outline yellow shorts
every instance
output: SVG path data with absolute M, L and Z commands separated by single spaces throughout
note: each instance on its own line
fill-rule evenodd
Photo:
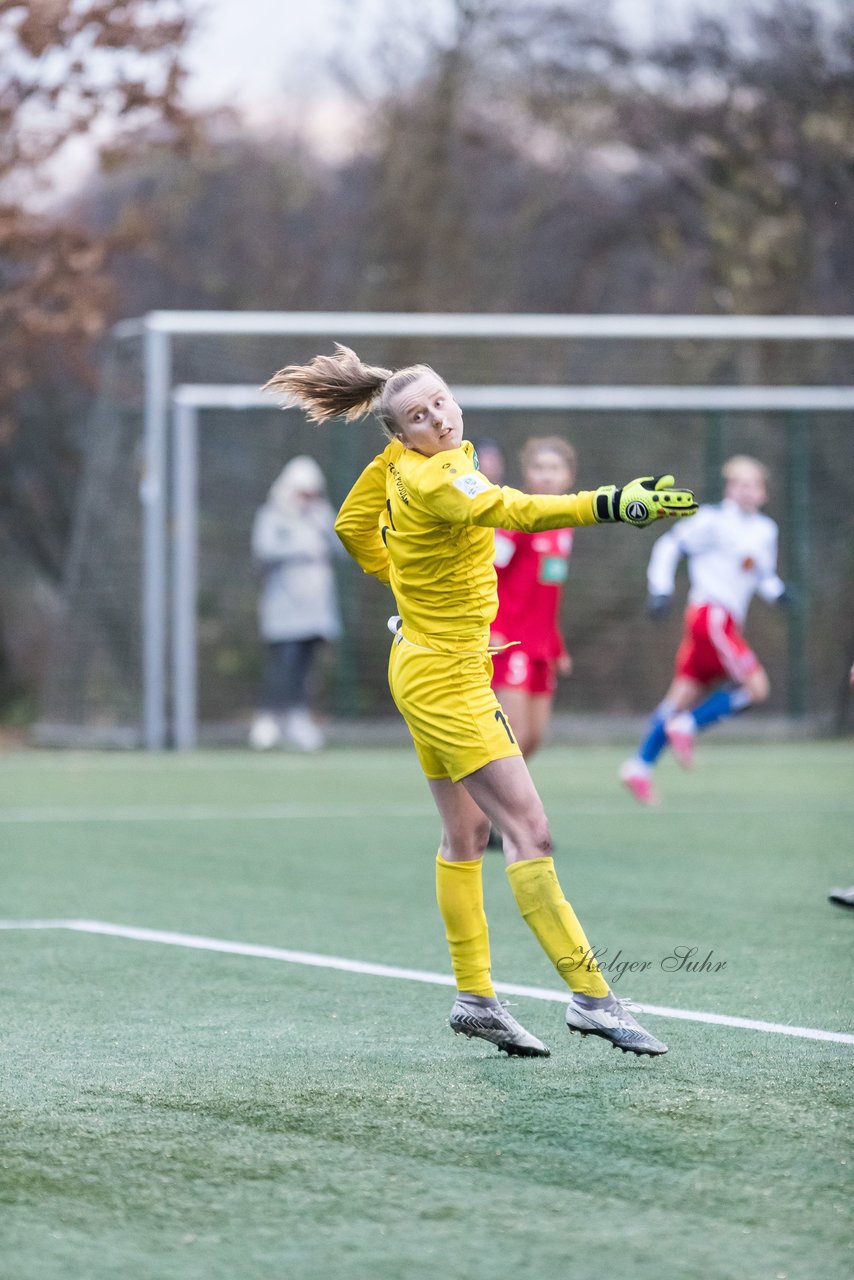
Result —
M 456 782 L 494 760 L 521 754 L 514 735 L 491 686 L 492 660 L 487 652 L 467 652 L 441 651 L 415 643 L 426 638 L 411 632 L 408 639 L 399 633 L 392 645 L 389 663 L 389 683 L 393 698 L 410 731 L 422 769 L 428 779 L 448 778 Z

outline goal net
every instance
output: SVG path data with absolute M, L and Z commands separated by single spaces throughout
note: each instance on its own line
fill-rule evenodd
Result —
M 733 452 L 754 453 L 769 466 L 772 478 L 769 511 L 781 525 L 781 573 L 795 589 L 795 602 L 785 618 L 757 603 L 748 630 L 772 677 L 771 713 L 831 718 L 854 640 L 854 388 L 849 387 L 854 319 L 789 318 L 325 315 L 321 313 L 158 313 L 116 328 L 91 421 L 64 586 L 64 608 L 43 690 L 37 741 L 154 746 L 243 739 L 257 694 L 261 657 L 256 621 L 259 582 L 248 551 L 252 517 L 287 458 L 306 452 L 318 459 L 336 503 L 384 441 L 374 421 L 315 428 L 296 411 L 283 412 L 256 390 L 274 369 L 345 341 L 370 362 L 396 368 L 415 361 L 433 364 L 461 396 L 469 439 L 497 441 L 507 457 L 507 483 L 519 484 L 518 450 L 529 436 L 561 434 L 577 447 L 581 488 L 671 470 L 706 502 L 720 498 L 720 463 Z M 563 627 L 576 666 L 573 678 L 560 684 L 557 709 L 608 715 L 646 712 L 666 686 L 679 631 L 678 610 L 662 625 L 644 617 L 645 569 L 654 532 L 608 529 L 577 535 L 564 602 Z M 386 684 L 388 591 L 347 562 L 338 574 L 345 633 L 321 672 L 320 705 L 337 721 L 393 714 Z

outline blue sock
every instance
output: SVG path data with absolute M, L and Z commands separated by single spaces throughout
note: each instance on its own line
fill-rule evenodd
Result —
M 698 729 L 703 729 L 726 717 L 733 715 L 746 708 L 750 703 L 750 696 L 743 687 L 732 690 L 721 689 L 713 693 L 690 713 Z
M 663 702 L 653 714 L 648 723 L 645 736 L 641 743 L 637 755 L 640 760 L 650 765 L 654 765 L 667 743 L 664 727 L 665 723 L 673 714 L 673 707 L 668 703 Z

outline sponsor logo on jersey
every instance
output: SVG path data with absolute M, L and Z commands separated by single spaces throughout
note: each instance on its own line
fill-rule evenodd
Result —
M 409 504 L 408 492 L 400 474 L 393 464 L 389 461 L 388 467 L 393 479 L 399 496 L 402 502 L 407 505 Z

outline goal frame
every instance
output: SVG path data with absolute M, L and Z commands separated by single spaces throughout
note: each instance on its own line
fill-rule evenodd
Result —
M 172 384 L 172 342 L 176 336 L 235 335 L 249 336 L 531 338 L 573 339 L 854 341 L 854 316 L 567 315 L 463 313 L 154 311 L 142 318 L 120 322 L 112 331 L 117 340 L 142 337 L 145 399 L 142 479 L 138 490 L 142 511 L 142 745 L 151 750 L 192 746 L 196 739 L 195 702 L 195 590 L 197 558 L 195 512 L 189 513 L 196 487 L 198 414 L 205 407 L 248 409 L 269 406 L 270 398 L 256 389 L 238 385 Z M 854 386 L 554 387 L 455 387 L 463 408 L 691 411 L 851 412 L 854 407 Z M 173 701 L 172 722 L 168 713 L 168 676 L 170 647 Z M 175 524 L 171 549 L 167 524 L 171 491 Z M 172 561 L 171 621 L 169 605 L 169 553 Z M 174 447 L 168 446 L 171 418 Z

